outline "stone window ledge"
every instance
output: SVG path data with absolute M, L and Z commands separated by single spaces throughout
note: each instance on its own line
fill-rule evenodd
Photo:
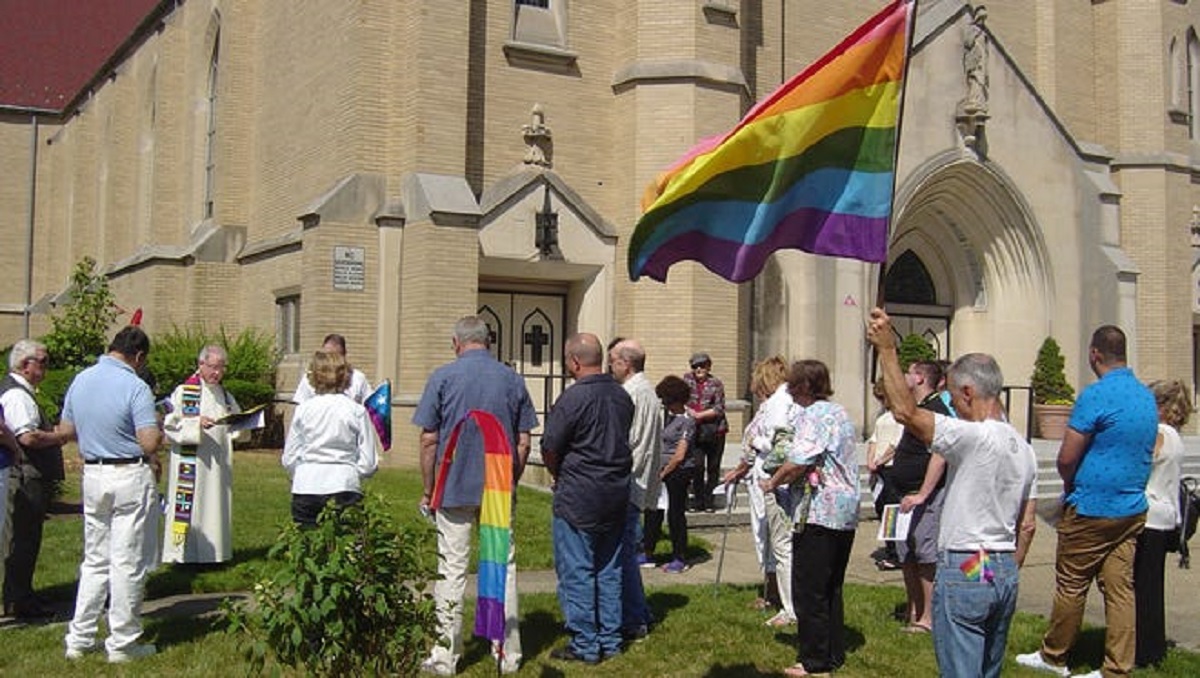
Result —
M 547 66 L 561 68 L 570 68 L 575 66 L 578 58 L 578 53 L 561 47 L 510 40 L 504 44 L 503 49 L 506 56 L 510 61 L 518 64 L 532 66 Z

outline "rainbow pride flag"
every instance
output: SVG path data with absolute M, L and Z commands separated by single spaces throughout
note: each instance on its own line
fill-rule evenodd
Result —
M 453 462 L 461 430 L 472 420 L 481 432 L 485 452 L 483 493 L 480 501 L 479 532 L 478 585 L 474 635 L 499 643 L 502 649 L 505 633 L 505 608 L 507 564 L 511 540 L 513 465 L 511 449 L 502 424 L 493 414 L 481 410 L 470 410 L 453 430 L 446 447 L 440 467 L 436 475 L 430 506 L 435 511 L 440 508 L 444 494 L 446 477 Z
M 364 401 L 364 406 L 377 433 L 384 451 L 390 450 L 391 444 L 391 393 L 390 380 L 386 380 Z
M 895 0 L 830 51 L 750 110 L 731 132 L 701 142 L 649 185 L 642 201 L 643 214 L 630 239 L 627 262 L 632 281 L 645 275 L 664 283 L 670 265 L 692 259 L 729 281 L 742 282 L 758 275 L 772 251 L 795 248 L 815 254 L 882 262 L 886 259 L 901 91 L 913 5 L 909 0 Z

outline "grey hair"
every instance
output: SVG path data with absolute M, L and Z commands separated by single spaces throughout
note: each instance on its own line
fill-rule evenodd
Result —
M 39 351 L 46 350 L 46 346 L 42 343 L 31 339 L 23 339 L 16 342 L 12 348 L 9 358 L 9 367 L 10 371 L 17 371 L 29 359 L 36 358 Z
M 998 365 L 992 356 L 982 353 L 970 353 L 962 356 L 955 361 L 948 371 L 948 376 L 959 389 L 965 384 L 971 384 L 975 389 L 978 395 L 983 398 L 998 398 L 1003 387 L 1003 376 Z
M 203 346 L 198 355 L 197 362 L 198 364 L 206 362 L 210 356 L 215 356 L 222 360 L 227 361 L 228 359 L 227 353 L 223 347 L 213 344 Z
M 490 332 L 486 322 L 477 316 L 466 316 L 456 322 L 454 328 L 454 336 L 459 344 L 477 344 L 485 346 L 490 345 Z

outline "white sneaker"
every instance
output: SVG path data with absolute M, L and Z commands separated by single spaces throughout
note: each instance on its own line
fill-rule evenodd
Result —
M 1102 671 L 1098 669 L 1093 671 L 1086 674 L 1078 674 L 1072 678 L 1102 678 Z
M 1026 654 L 1018 654 L 1015 661 L 1020 665 L 1029 668 L 1056 674 L 1065 678 L 1070 677 L 1070 670 L 1066 667 L 1057 667 L 1046 662 L 1039 650 Z
M 452 676 L 456 675 L 455 670 L 447 667 L 437 662 L 431 657 L 424 660 L 419 668 L 421 672 L 439 676 Z
M 155 655 L 157 651 L 155 645 L 151 644 L 139 644 L 135 643 L 121 650 L 108 652 L 108 663 L 124 663 L 143 658 Z
M 75 661 L 83 659 L 86 654 L 92 653 L 97 651 L 98 647 L 94 645 L 82 648 L 67 646 L 65 652 L 65 656 L 67 660 Z

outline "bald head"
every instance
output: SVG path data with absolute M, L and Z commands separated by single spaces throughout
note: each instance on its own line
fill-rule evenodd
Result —
M 565 356 L 568 368 L 576 378 L 601 372 L 604 355 L 602 345 L 598 338 L 592 333 L 577 333 L 568 338 L 565 345 Z
M 645 357 L 645 352 L 640 343 L 632 339 L 623 339 L 611 345 L 608 355 L 610 370 L 613 375 L 618 381 L 623 383 L 634 375 L 644 371 Z

